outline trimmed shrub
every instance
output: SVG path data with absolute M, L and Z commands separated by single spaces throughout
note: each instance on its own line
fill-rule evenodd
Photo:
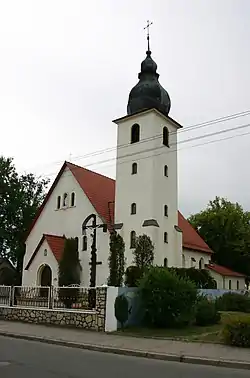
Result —
M 121 295 L 116 297 L 114 306 L 115 308 L 115 315 L 117 320 L 121 323 L 121 327 L 123 328 L 125 323 L 128 319 L 129 310 L 128 307 L 128 302 L 127 298 L 123 295 Z
M 244 295 L 236 293 L 229 292 L 224 294 L 220 297 L 216 299 L 216 305 L 219 311 L 228 311 L 247 312 L 245 313 L 250 312 L 250 298 Z
M 205 297 L 201 297 L 198 302 L 197 304 L 196 311 L 196 324 L 199 326 L 204 326 L 216 324 L 220 322 L 221 316 L 217 309 L 214 301 L 210 301 Z
M 185 278 L 180 277 L 173 272 L 170 272 L 162 267 L 153 267 L 145 273 L 143 278 L 140 281 L 140 291 L 141 301 L 145 315 L 145 321 L 149 326 L 162 327 L 179 327 L 186 326 L 194 320 L 195 316 L 195 307 L 197 299 L 197 290 L 194 284 Z
M 143 275 L 143 269 L 140 268 L 136 266 L 130 266 L 126 269 L 125 276 L 125 285 L 129 287 L 138 287 L 139 283 L 139 281 L 142 277 Z
M 122 286 L 124 273 L 125 269 L 125 259 L 124 255 L 125 249 L 125 244 L 123 238 L 116 232 L 112 232 L 110 236 L 110 252 L 108 260 L 109 265 L 109 269 L 108 286 L 113 286 L 117 287 Z
M 243 317 L 235 318 L 231 319 L 227 324 L 225 324 L 222 334 L 224 341 L 229 345 L 241 347 L 250 347 L 250 317 L 245 316 L 247 317 L 241 316 Z

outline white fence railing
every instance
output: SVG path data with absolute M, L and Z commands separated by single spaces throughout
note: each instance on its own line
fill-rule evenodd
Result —
M 95 309 L 96 299 L 96 288 L 83 287 L 75 285 L 64 287 L 48 287 L 36 286 L 32 287 L 28 286 L 0 286 L 0 306 L 8 306 L 30 308 L 48 308 L 56 310 L 79 310 L 77 311 L 91 310 Z

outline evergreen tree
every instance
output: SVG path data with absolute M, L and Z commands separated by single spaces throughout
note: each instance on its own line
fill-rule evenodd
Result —
M 154 246 L 151 241 L 150 237 L 145 234 L 143 234 L 136 238 L 136 245 L 134 251 L 133 250 L 134 258 L 133 263 L 139 268 L 142 270 L 146 268 L 148 268 L 153 265 L 154 257 Z
M 64 251 L 61 259 L 59 263 L 59 284 L 60 288 L 59 295 L 61 299 L 64 303 L 67 308 L 70 308 L 73 302 L 77 300 L 79 290 L 75 287 L 71 288 L 61 288 L 64 286 L 69 286 L 74 284 L 79 285 L 80 283 L 80 276 L 81 268 L 78 253 L 78 242 L 77 238 L 70 238 L 65 240 Z
M 110 236 L 110 253 L 108 261 L 109 263 L 109 270 L 108 285 L 111 286 L 121 286 L 123 282 L 123 278 L 125 270 L 125 259 L 124 255 L 125 251 L 125 244 L 122 237 L 116 232 L 112 232 Z

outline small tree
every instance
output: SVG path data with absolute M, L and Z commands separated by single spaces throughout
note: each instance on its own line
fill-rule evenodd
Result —
M 139 268 L 142 270 L 146 268 L 148 268 L 153 265 L 154 255 L 154 246 L 151 241 L 150 237 L 145 234 L 143 234 L 136 238 L 136 244 L 134 252 L 133 250 L 134 258 L 133 263 Z
M 73 301 L 74 303 L 77 299 L 79 291 L 76 287 L 68 288 L 63 288 L 63 286 L 69 286 L 74 284 L 79 285 L 80 283 L 80 272 L 81 268 L 78 253 L 78 243 L 76 238 L 70 238 L 65 240 L 64 251 L 61 259 L 59 263 L 59 286 L 61 287 L 59 292 L 59 296 L 67 308 L 71 308 Z
M 108 285 L 111 286 L 121 286 L 123 282 L 123 278 L 125 270 L 125 259 L 124 255 L 125 251 L 125 244 L 123 238 L 116 232 L 112 232 L 110 236 L 110 252 L 108 260 L 109 264 L 109 270 Z

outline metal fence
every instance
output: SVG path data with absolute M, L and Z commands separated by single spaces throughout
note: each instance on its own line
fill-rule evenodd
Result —
M 10 306 L 11 304 L 11 292 L 12 294 L 11 286 L 0 286 L 0 307 L 3 306 Z
M 95 296 L 96 292 L 95 289 L 92 289 L 84 287 L 79 287 L 54 287 L 51 289 L 52 307 L 54 309 L 67 309 L 84 310 L 95 309 Z
M 76 310 L 78 311 L 91 310 L 95 309 L 96 303 L 96 288 L 81 287 L 77 285 L 71 285 L 73 286 L 61 287 L 41 287 L 36 286 L 32 287 L 28 286 L 0 286 L 0 306 L 7 306 L 31 308 L 48 308 L 56 310 Z
M 50 287 L 38 287 L 18 286 L 14 286 L 12 290 L 12 303 L 13 307 L 30 307 L 49 308 L 50 298 Z

